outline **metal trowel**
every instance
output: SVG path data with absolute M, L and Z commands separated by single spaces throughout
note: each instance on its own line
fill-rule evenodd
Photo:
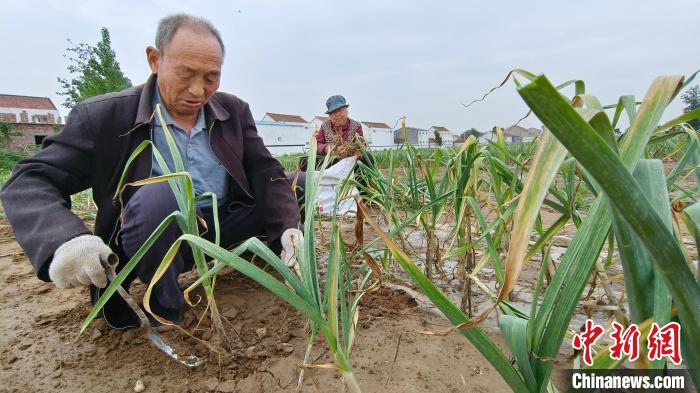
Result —
M 179 356 L 168 343 L 164 341 L 162 337 L 157 331 L 153 329 L 149 320 L 141 308 L 137 304 L 126 290 L 121 285 L 116 288 L 118 293 L 133 311 L 137 314 L 140 320 L 140 327 L 145 331 L 151 344 L 177 362 L 189 368 L 194 368 L 199 366 L 204 363 L 205 359 L 202 359 L 194 355 L 183 356 Z M 105 269 L 108 280 L 111 282 L 116 278 L 116 267 L 118 263 L 118 256 L 113 253 L 105 260 L 101 258 L 101 264 Z

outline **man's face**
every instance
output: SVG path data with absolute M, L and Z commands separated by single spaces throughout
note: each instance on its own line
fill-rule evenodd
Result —
M 183 117 L 187 118 L 196 117 L 199 111 L 207 102 L 209 97 L 219 88 L 221 68 L 223 57 L 222 50 L 216 38 L 210 32 L 200 32 L 184 26 L 177 30 L 169 43 L 160 51 L 152 47 L 146 48 L 147 56 L 152 72 L 156 73 L 158 86 L 161 98 L 170 113 L 175 117 Z
M 345 125 L 348 119 L 348 111 L 347 107 L 337 109 L 329 114 L 332 124 L 337 127 L 337 126 L 341 126 Z

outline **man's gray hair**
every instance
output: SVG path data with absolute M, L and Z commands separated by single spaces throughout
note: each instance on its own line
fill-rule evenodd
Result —
M 189 27 L 199 31 L 203 30 L 212 34 L 216 39 L 220 45 L 222 52 L 222 56 L 225 52 L 224 45 L 219 31 L 208 21 L 202 18 L 185 14 L 176 14 L 165 17 L 160 20 L 157 30 L 155 42 L 157 48 L 161 53 L 165 45 L 167 45 L 172 39 L 178 29 L 182 27 Z

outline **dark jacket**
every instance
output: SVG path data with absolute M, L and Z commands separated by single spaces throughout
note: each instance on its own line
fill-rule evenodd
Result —
M 155 76 L 151 76 L 145 84 L 124 90 L 91 98 L 74 107 L 62 132 L 45 139 L 42 150 L 32 157 L 22 160 L 15 166 L 11 177 L 3 187 L 0 197 L 16 239 L 32 263 L 40 279 L 48 281 L 48 267 L 55 251 L 61 244 L 77 236 L 90 233 L 84 222 L 71 211 L 70 195 L 92 188 L 92 195 L 98 209 L 95 225 L 95 235 L 99 236 L 119 254 L 123 264 L 125 257 L 115 245 L 113 236 L 118 228 L 121 205 L 114 197 L 119 180 L 132 151 L 143 141 L 150 138 L 152 125 L 152 95 L 155 85 Z M 255 204 L 265 222 L 267 240 L 276 251 L 280 249 L 279 239 L 286 228 L 298 228 L 300 216 L 297 202 L 280 164 L 272 157 L 259 136 L 248 104 L 235 96 L 217 91 L 210 99 L 204 110 L 212 149 L 231 177 L 229 195 L 233 204 Z M 150 175 L 152 155 L 150 148 L 142 152 L 127 174 L 127 182 L 146 178 Z M 124 193 L 124 205 L 133 192 L 133 186 Z

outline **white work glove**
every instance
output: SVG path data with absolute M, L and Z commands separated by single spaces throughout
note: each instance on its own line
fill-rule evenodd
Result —
M 299 275 L 299 269 L 297 265 L 297 261 L 295 248 L 300 251 L 304 246 L 304 239 L 303 234 L 300 230 L 293 228 L 289 228 L 284 231 L 281 237 L 282 250 L 281 255 L 282 261 L 289 267 L 294 269 Z
M 118 258 L 99 236 L 85 234 L 72 239 L 66 242 L 55 251 L 53 259 L 49 267 L 49 277 L 60 290 L 76 286 L 93 284 L 98 287 L 102 288 L 106 287 L 108 282 L 105 270 L 101 261 L 111 265 L 116 265 Z

